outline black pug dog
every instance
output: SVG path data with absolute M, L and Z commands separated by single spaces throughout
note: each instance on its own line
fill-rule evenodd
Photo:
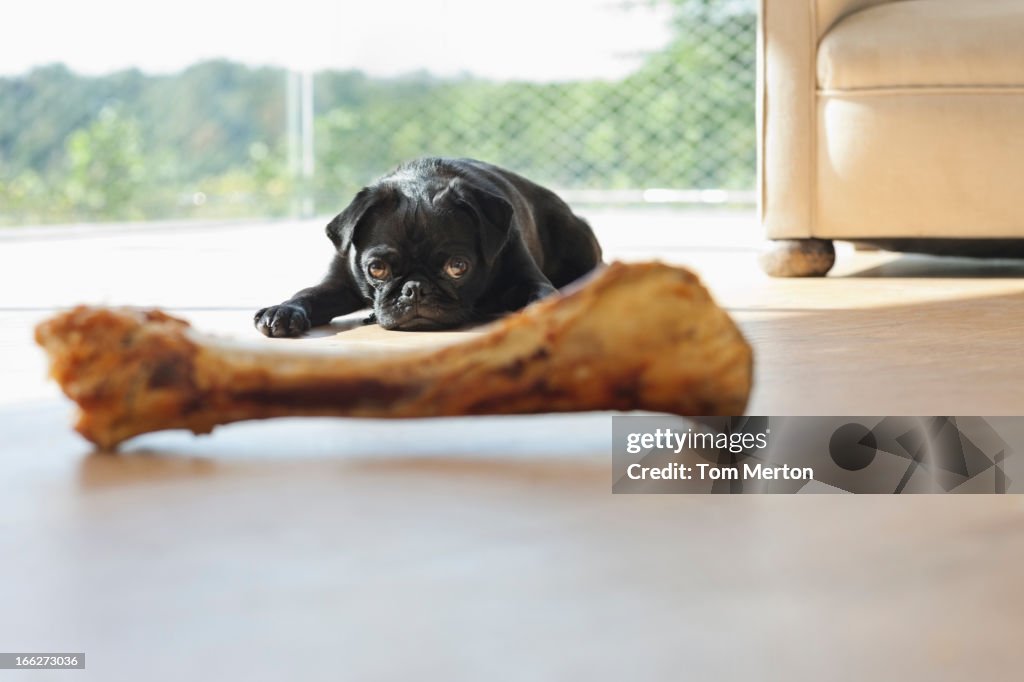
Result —
M 554 193 L 502 168 L 470 159 L 423 158 L 404 164 L 357 193 L 351 204 L 327 225 L 326 231 L 337 252 L 322 283 L 303 290 L 281 304 L 259 310 L 255 316 L 255 326 L 268 337 L 296 337 L 314 326 L 327 324 L 335 317 L 372 306 L 374 319 L 385 329 L 428 330 L 452 328 L 519 309 L 592 271 L 601 261 L 601 249 L 590 227 Z

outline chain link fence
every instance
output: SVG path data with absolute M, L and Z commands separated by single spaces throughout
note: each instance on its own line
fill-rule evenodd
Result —
M 496 81 L 476 77 L 440 78 L 426 74 L 377 79 L 358 71 L 325 71 L 306 75 L 301 113 L 294 97 L 294 76 L 279 68 L 256 68 L 223 60 L 205 61 L 176 74 L 156 76 L 130 70 L 97 77 L 81 76 L 60 65 L 39 68 L 23 76 L 0 78 L 0 224 L 180 218 L 212 219 L 326 213 L 346 204 L 357 189 L 403 160 L 426 155 L 474 157 L 501 165 L 558 190 L 576 203 L 626 203 L 657 201 L 753 202 L 755 175 L 755 56 L 756 8 L 754 0 L 609 0 L 615 12 L 658 11 L 669 23 L 666 42 L 628 57 L 636 67 L 620 78 L 552 82 Z M 307 131 L 300 142 L 294 134 L 296 120 Z M 586 31 L 588 17 L 581 15 L 574 31 Z
M 332 204 L 402 160 L 424 155 L 470 156 L 505 166 L 579 200 L 600 202 L 669 201 L 753 201 L 756 156 L 754 111 L 756 9 L 753 0 L 657 0 L 653 3 L 619 3 L 624 13 L 652 4 L 671 5 L 672 39 L 662 49 L 645 54 L 638 69 L 621 80 L 540 84 L 520 82 L 497 83 L 470 79 L 458 81 L 399 81 L 368 90 L 347 105 L 330 106 L 332 94 L 343 89 L 327 75 L 318 76 L 319 106 L 329 107 L 316 121 L 316 199 Z

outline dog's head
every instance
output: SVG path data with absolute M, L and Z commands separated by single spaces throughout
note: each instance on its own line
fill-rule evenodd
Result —
M 387 329 L 420 330 L 458 327 L 474 318 L 476 302 L 487 289 L 500 254 L 509 238 L 513 208 L 509 202 L 490 189 L 473 186 L 460 177 L 432 186 L 405 186 L 392 182 L 384 182 L 361 190 L 350 205 L 327 226 L 327 234 L 348 264 L 353 277 L 368 301 L 372 301 L 378 324 Z

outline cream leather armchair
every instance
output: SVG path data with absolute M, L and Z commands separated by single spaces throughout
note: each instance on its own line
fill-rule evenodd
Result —
M 761 261 L 769 275 L 824 275 L 834 262 L 833 239 L 864 241 L 899 250 L 976 255 L 1015 255 L 1011 241 L 1024 238 L 1024 0 L 761 0 L 758 109 L 760 214 L 767 237 L 777 242 Z

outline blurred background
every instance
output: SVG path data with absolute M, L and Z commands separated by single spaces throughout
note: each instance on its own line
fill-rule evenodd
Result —
M 505 166 L 560 191 L 573 204 L 686 206 L 754 203 L 755 157 L 754 103 L 756 6 L 753 0 L 524 0 L 514 2 L 379 0 L 372 3 L 294 1 L 276 7 L 249 7 L 240 15 L 234 3 L 186 0 L 159 7 L 119 0 L 76 3 L 43 0 L 18 6 L 0 34 L 0 225 L 117 221 L 299 217 L 338 212 L 357 189 L 401 161 L 423 155 L 470 156 Z

